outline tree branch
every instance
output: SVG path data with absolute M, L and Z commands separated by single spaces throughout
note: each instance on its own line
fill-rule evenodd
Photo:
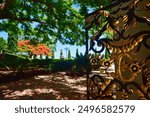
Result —
M 0 19 L 9 19 L 18 21 L 22 22 L 27 21 L 33 22 L 37 22 L 41 24 L 49 24 L 43 21 L 41 21 L 37 19 L 24 18 L 20 18 L 9 16 L 6 17 L 0 17 Z

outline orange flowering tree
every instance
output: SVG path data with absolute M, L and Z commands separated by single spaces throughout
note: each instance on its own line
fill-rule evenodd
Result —
M 27 52 L 29 54 L 30 58 L 34 55 L 34 56 L 41 55 L 42 56 L 43 55 L 48 56 L 52 56 L 52 52 L 51 52 L 49 47 L 45 45 L 40 43 L 41 44 L 38 44 L 34 45 L 33 42 L 32 44 L 30 40 L 22 40 L 18 42 L 18 51 L 21 52 Z

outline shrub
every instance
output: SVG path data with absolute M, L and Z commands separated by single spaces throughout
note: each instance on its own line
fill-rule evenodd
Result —
M 64 59 L 66 60 L 60 59 L 34 59 L 32 60 L 25 57 L 9 54 L 5 54 L 5 59 L 1 61 L 3 64 L 3 65 L 1 64 L 0 63 L 0 67 L 2 67 L 5 65 L 4 64 L 10 68 L 17 69 L 21 69 L 38 68 L 36 69 L 41 68 L 52 72 L 63 71 L 70 71 L 72 75 L 73 74 L 82 75 L 85 73 L 86 67 L 86 59 L 85 55 L 82 55 L 82 54 L 73 60 L 74 59 Z
M 71 72 L 79 75 L 83 75 L 85 73 L 86 69 L 86 55 L 81 54 L 79 55 L 75 58 L 73 67 L 72 68 Z
M 72 60 L 67 60 L 57 59 L 53 59 L 52 61 L 51 59 L 50 65 L 49 63 L 48 69 L 54 71 L 54 72 L 59 71 L 66 71 L 71 69 L 74 63 L 74 61 Z

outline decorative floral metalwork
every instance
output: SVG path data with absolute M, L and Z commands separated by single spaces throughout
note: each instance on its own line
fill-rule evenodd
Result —
M 109 59 L 111 60 L 105 60 L 101 61 L 101 65 L 104 67 L 108 67 L 107 68 L 111 66 L 113 62 L 113 60 Z
M 108 60 L 103 59 L 99 60 L 99 70 L 101 71 L 102 67 L 107 68 L 103 72 L 98 75 L 92 75 L 88 80 L 88 93 L 89 99 L 150 99 L 150 53 L 145 53 L 146 57 L 144 56 L 139 59 L 137 55 L 143 48 L 149 51 L 150 47 L 150 7 L 150 1 L 142 0 L 113 0 L 111 5 L 103 7 L 96 11 L 87 15 L 86 20 L 86 30 L 88 31 L 92 29 L 95 24 L 97 32 L 91 37 L 89 51 L 92 51 L 96 53 L 102 53 L 106 48 L 111 55 Z M 113 63 L 115 66 L 115 72 L 107 72 Z M 101 35 L 109 32 L 112 31 L 111 37 L 105 37 Z M 89 61 L 94 65 L 98 61 L 96 58 L 93 58 Z M 94 48 L 96 45 L 101 48 L 98 50 Z M 139 25 L 147 27 L 140 28 Z M 144 11 L 144 14 L 139 13 Z M 134 33 L 131 31 L 135 29 Z M 107 76 L 102 76 L 105 74 Z M 139 30 L 135 30 L 136 28 Z

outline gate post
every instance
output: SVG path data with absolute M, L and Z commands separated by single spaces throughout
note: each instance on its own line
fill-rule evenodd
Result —
M 88 48 L 88 31 L 87 27 L 85 27 L 86 41 L 86 72 L 87 84 L 86 83 L 87 87 L 87 100 L 89 100 L 89 90 L 88 92 L 89 86 L 88 82 L 89 80 L 89 63 L 88 50 L 89 46 Z

